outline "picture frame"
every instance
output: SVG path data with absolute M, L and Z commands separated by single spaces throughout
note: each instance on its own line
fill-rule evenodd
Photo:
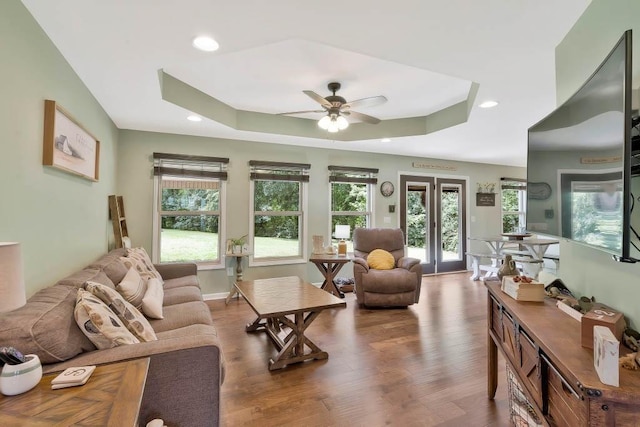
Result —
M 95 182 L 99 181 L 100 141 L 77 121 L 69 113 L 53 100 L 45 100 L 43 147 L 43 165 L 53 167 Z
M 495 206 L 495 193 L 476 193 L 476 206 L 492 207 Z

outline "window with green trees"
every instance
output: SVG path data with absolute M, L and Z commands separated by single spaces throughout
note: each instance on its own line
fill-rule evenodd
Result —
M 154 153 L 154 169 L 156 192 L 154 223 L 154 245 L 153 258 L 160 262 L 195 262 L 202 266 L 221 266 L 222 245 L 220 235 L 220 226 L 223 221 L 224 186 L 226 179 L 225 166 L 229 159 L 164 154 Z
M 331 198 L 331 235 L 334 232 L 336 225 L 348 225 L 352 233 L 355 228 L 369 228 L 371 224 L 373 194 L 377 180 L 376 176 L 378 169 L 337 166 L 329 166 Z M 347 241 L 348 251 L 352 251 L 352 243 Z
M 309 164 L 251 161 L 251 185 L 253 217 L 251 235 L 253 239 L 253 262 L 276 263 L 288 262 L 302 259 L 303 255 L 304 241 L 306 197 Z
M 512 233 L 524 231 L 526 226 L 526 181 L 520 179 L 510 178 L 501 178 L 501 199 L 502 221 L 502 233 Z

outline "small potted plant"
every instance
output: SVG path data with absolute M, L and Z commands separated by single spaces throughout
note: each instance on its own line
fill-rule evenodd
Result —
M 236 254 L 241 254 L 243 251 L 243 245 L 245 244 L 245 240 L 247 236 L 248 235 L 244 235 L 244 236 L 237 238 L 231 238 L 229 239 L 231 246 L 231 253 Z

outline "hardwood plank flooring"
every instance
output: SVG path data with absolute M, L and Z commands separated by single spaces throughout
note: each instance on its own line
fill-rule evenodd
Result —
M 208 301 L 226 359 L 226 377 L 221 394 L 221 426 L 236 426 L 509 426 L 509 419 L 504 362 L 501 358 L 498 390 L 494 401 L 487 400 L 486 317 L 486 290 L 482 282 L 470 281 L 470 272 L 423 277 L 420 302 L 406 309 L 368 309 L 359 307 L 352 292 L 346 294 L 347 308 L 324 310 L 307 331 L 307 335 L 323 350 L 329 352 L 329 359 L 292 365 L 278 371 L 268 372 L 267 361 L 277 353 L 275 347 L 264 333 L 245 333 L 244 326 L 254 320 L 255 315 L 246 302 L 241 299 L 225 304 L 224 300 Z

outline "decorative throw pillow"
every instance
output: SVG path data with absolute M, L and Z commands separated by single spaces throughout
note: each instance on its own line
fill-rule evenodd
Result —
M 164 292 L 163 287 L 159 280 L 152 278 L 147 283 L 147 289 L 142 301 L 142 310 L 145 315 L 151 318 L 158 319 L 163 319 L 163 306 Z
M 74 311 L 74 315 L 76 322 L 82 331 L 98 349 L 106 349 L 115 347 L 121 345 L 139 343 L 140 341 L 122 324 L 117 315 L 98 298 L 89 292 L 79 287 L 77 294 L 76 305 Z
M 367 262 L 370 268 L 381 270 L 389 270 L 395 268 L 395 259 L 391 253 L 382 249 L 376 249 L 370 252 L 367 258 Z
M 160 280 L 163 285 L 164 282 L 162 277 L 155 268 L 145 249 L 141 247 L 139 248 L 133 248 L 127 249 L 127 257 L 121 257 L 121 259 L 128 268 L 134 267 L 140 274 L 143 278 L 147 280 L 154 277 Z
M 155 333 L 148 321 L 140 311 L 127 301 L 116 291 L 98 283 L 88 281 L 85 285 L 85 289 L 102 300 L 119 318 L 129 331 L 135 335 L 140 341 L 145 342 L 158 340 Z
M 129 268 L 127 273 L 120 283 L 116 286 L 116 290 L 131 304 L 138 309 L 141 309 L 142 305 L 142 300 L 145 294 L 147 286 L 146 281 L 141 276 L 135 268 Z

